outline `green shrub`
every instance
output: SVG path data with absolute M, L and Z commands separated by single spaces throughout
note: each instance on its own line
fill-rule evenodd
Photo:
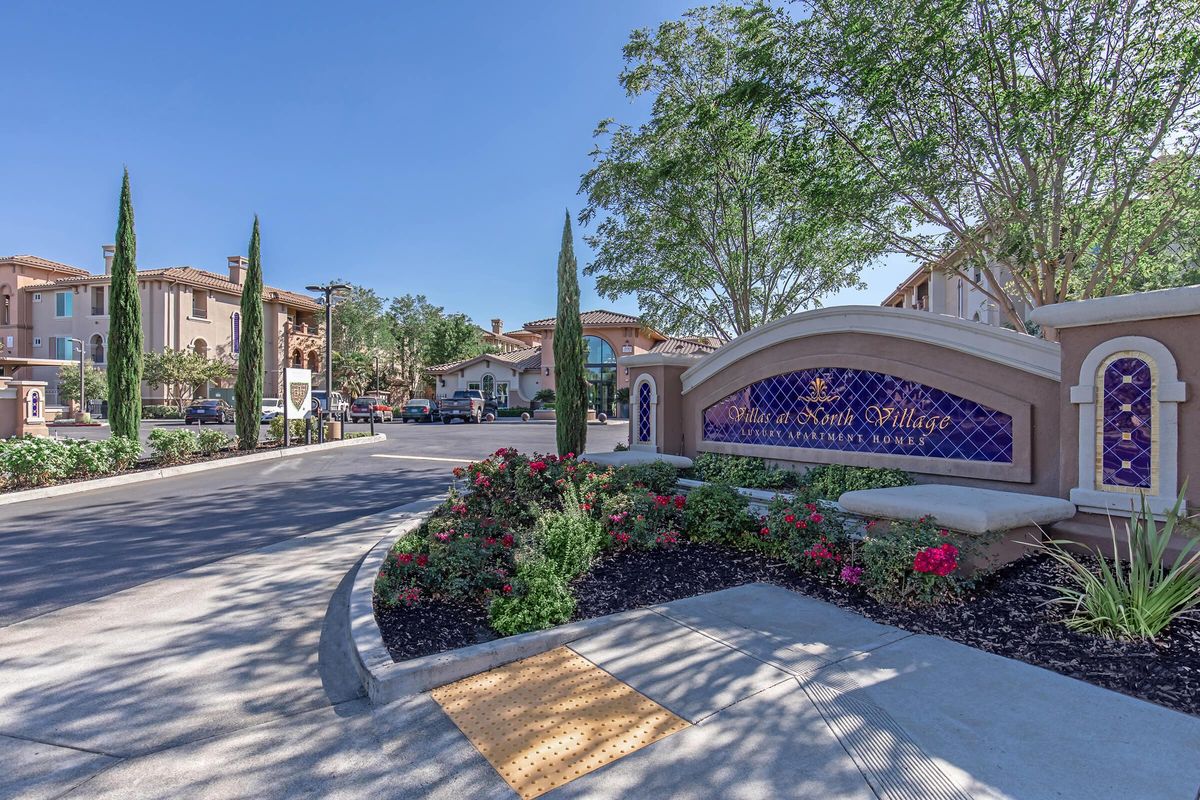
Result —
M 501 635 L 511 635 L 548 628 L 568 621 L 575 610 L 575 600 L 566 584 L 561 578 L 557 568 L 545 559 L 536 559 L 519 566 L 514 584 L 509 585 L 509 593 L 494 597 L 489 606 L 490 625 Z
M 140 460 L 142 449 L 140 444 L 137 440 L 119 436 L 113 436 L 98 443 L 105 449 L 112 471 L 128 469 L 136 464 Z
M 545 388 L 538 391 L 533 398 L 537 402 L 545 404 L 549 403 L 550 404 L 554 403 L 556 399 L 556 393 L 554 389 L 550 388 Z
M 284 420 L 282 416 L 275 416 L 268 423 L 267 440 L 275 442 L 283 442 Z M 305 419 L 300 419 L 293 419 L 289 421 L 291 444 L 304 444 Z M 318 421 L 312 417 L 311 426 L 311 436 L 314 443 L 318 441 Z M 326 439 L 330 439 L 330 423 L 326 422 L 325 433 Z M 344 438 L 355 438 L 347 433 Z
M 218 430 L 211 430 L 201 430 L 197 437 L 197 449 L 203 454 L 208 455 L 212 455 L 228 448 L 236 439 Z
M 148 405 L 143 408 L 142 414 L 144 418 L 151 419 L 180 419 L 184 416 L 175 406 L 165 405 Z
M 959 558 L 963 543 L 954 540 L 949 531 L 938 526 L 930 517 L 914 521 L 896 521 L 885 527 L 883 523 L 869 523 L 867 535 L 860 548 L 863 572 L 861 579 L 869 594 L 882 601 L 912 604 L 931 604 L 956 596 L 967 584 L 959 569 Z
M 555 570 L 562 580 L 569 581 L 586 571 L 605 544 L 605 534 L 601 524 L 582 512 L 567 510 L 563 512 L 552 512 L 539 519 L 533 533 L 533 546 Z
M 0 453 L 0 471 L 8 484 L 19 487 L 32 487 L 44 485 L 69 476 L 70 463 L 66 445 L 57 441 L 42 437 L 26 436 L 8 440 Z
M 97 476 L 112 472 L 114 468 L 111 457 L 105 443 L 101 441 L 69 440 L 63 442 L 66 474 L 71 477 L 82 478 Z
M 731 486 L 718 483 L 709 483 L 692 490 L 687 495 L 685 510 L 685 529 L 690 540 L 701 542 L 712 542 L 733 545 L 744 545 L 756 527 L 756 519 L 748 512 L 749 500 Z
M 819 499 L 836 500 L 845 492 L 857 490 L 880 488 L 888 488 L 912 485 L 914 481 L 909 474 L 900 470 L 892 469 L 858 467 L 842 465 L 821 465 L 810 468 L 801 476 L 800 481 L 809 499 Z
M 506 408 L 498 409 L 498 417 L 509 418 L 519 417 L 524 413 L 528 413 L 531 409 L 524 407 L 512 407 Z
M 371 433 L 364 431 L 359 431 L 357 432 L 353 432 L 345 433 L 344 431 L 342 438 L 346 440 L 371 437 Z
M 175 429 L 163 428 L 157 428 L 150 432 L 148 439 L 149 446 L 155 458 L 160 462 L 166 464 L 177 462 L 198 451 L 199 446 L 199 438 L 195 432 L 186 428 Z
M 1056 601 L 1070 608 L 1068 627 L 1113 638 L 1153 639 L 1175 619 L 1189 614 L 1200 602 L 1200 542 L 1190 536 L 1170 566 L 1164 560 L 1166 550 L 1181 523 L 1180 510 L 1184 495 L 1182 490 L 1175 504 L 1160 527 L 1143 499 L 1140 515 L 1126 522 L 1125 558 L 1122 559 L 1115 528 L 1110 522 L 1114 558 L 1110 564 L 1097 549 L 1097 566 L 1093 567 L 1065 549 L 1066 542 L 1054 540 L 1045 544 L 1050 556 L 1070 571 L 1071 584 L 1055 587 L 1060 596 Z
M 711 453 L 700 453 L 694 461 L 693 472 L 699 480 L 739 487 L 771 490 L 791 488 L 798 485 L 797 475 L 793 471 L 770 468 L 762 458 Z
M 641 490 L 658 494 L 670 494 L 674 492 L 678 482 L 678 472 L 677 468 L 665 462 L 658 461 L 645 464 L 623 466 L 616 469 L 613 474 L 612 484 L 618 491 Z

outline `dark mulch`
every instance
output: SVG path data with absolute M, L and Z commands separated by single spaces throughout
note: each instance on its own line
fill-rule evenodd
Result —
M 783 564 L 770 562 L 755 554 L 716 546 L 685 543 L 668 550 L 624 552 L 607 556 L 573 584 L 577 602 L 576 618 L 583 619 L 679 599 L 757 581 L 770 583 L 850 609 L 873 620 L 914 632 L 940 636 L 989 652 L 1022 661 L 1180 711 L 1200 715 L 1200 620 L 1178 620 L 1157 643 L 1120 642 L 1071 631 L 1063 623 L 1063 609 L 1045 603 L 1057 595 L 1047 586 L 1065 581 L 1064 570 L 1043 554 L 1027 557 L 981 580 L 961 601 L 930 608 L 906 608 L 876 602 L 859 588 L 800 574 Z M 478 607 L 433 602 L 377 614 L 388 648 L 396 661 L 496 638 L 487 627 L 486 611 Z
M 410 607 L 399 606 L 386 609 L 375 602 L 374 611 L 386 645 L 394 661 L 401 661 L 495 639 L 499 636 L 489 627 L 487 609 L 479 605 L 440 600 L 426 600 Z

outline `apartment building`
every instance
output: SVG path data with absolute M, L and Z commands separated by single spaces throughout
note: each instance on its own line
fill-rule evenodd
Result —
M 109 244 L 103 248 L 103 272 L 95 272 L 29 255 L 0 257 L 0 338 L 5 356 L 78 361 L 80 342 L 87 360 L 101 370 L 107 365 L 112 262 L 115 248 Z M 236 361 L 241 338 L 241 296 L 248 264 L 244 256 L 230 256 L 223 274 L 185 266 L 138 270 L 138 286 L 141 303 L 144 346 L 147 351 L 187 350 L 212 358 Z M 283 367 L 290 365 L 319 369 L 324 342 L 317 326 L 324 308 L 312 297 L 265 285 L 263 293 L 265 354 L 264 394 L 279 395 Z M 57 404 L 58 367 L 42 365 L 22 367 L 22 377 L 47 381 L 47 402 Z M 153 389 L 143 383 L 143 401 L 149 404 L 162 403 L 166 396 L 164 386 Z

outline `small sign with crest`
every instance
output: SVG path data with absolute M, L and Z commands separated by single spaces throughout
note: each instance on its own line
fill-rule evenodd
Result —
M 285 368 L 284 373 L 284 379 L 286 388 L 285 401 L 288 405 L 287 416 L 291 419 L 299 419 L 304 417 L 309 413 L 311 404 L 311 370 L 299 368 Z

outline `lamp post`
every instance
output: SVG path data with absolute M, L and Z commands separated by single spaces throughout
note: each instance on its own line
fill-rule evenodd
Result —
M 324 295 L 323 300 L 325 307 L 325 387 L 326 405 L 331 421 L 333 417 L 332 404 L 332 381 L 331 346 L 332 300 L 334 296 L 343 291 L 347 291 L 352 287 L 342 283 L 331 283 L 324 285 L 306 285 L 306 290 L 312 292 L 319 292 Z M 320 418 L 318 420 L 319 430 L 323 432 L 323 425 Z
M 85 400 L 86 396 L 85 383 L 85 345 L 82 339 L 70 337 L 63 337 L 74 343 L 78 343 L 80 348 L 79 365 L 80 394 L 79 405 L 79 415 L 85 414 Z

